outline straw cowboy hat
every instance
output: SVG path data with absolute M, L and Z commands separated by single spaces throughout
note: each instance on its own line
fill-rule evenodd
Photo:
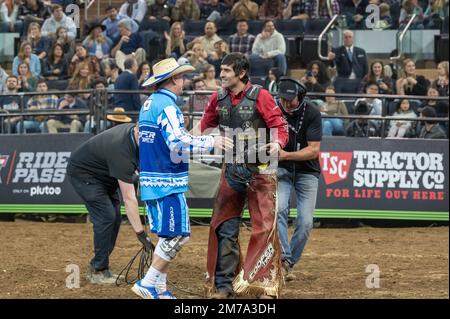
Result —
M 152 67 L 153 75 L 148 78 L 141 86 L 152 86 L 163 81 L 168 79 L 174 76 L 182 73 L 186 73 L 195 71 L 194 67 L 188 64 L 181 65 L 173 58 L 169 58 L 161 61 L 157 63 Z
M 114 122 L 127 123 L 132 122 L 132 119 L 126 115 L 124 114 L 111 114 L 107 115 L 107 117 L 108 120 Z M 125 112 L 125 109 L 122 107 L 115 107 L 113 110 L 114 113 L 118 113 L 121 112 L 121 113 Z

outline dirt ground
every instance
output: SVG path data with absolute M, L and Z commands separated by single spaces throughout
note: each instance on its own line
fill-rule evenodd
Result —
M 283 298 L 449 298 L 449 227 L 399 228 L 382 228 L 360 227 L 351 229 L 319 228 L 313 230 L 301 262 L 295 269 L 296 281 L 287 282 L 282 294 Z M 0 298 L 136 298 L 128 286 L 96 286 L 86 283 L 85 275 L 92 251 L 92 229 L 89 223 L 50 223 L 18 221 L 14 222 L 0 222 Z M 198 294 L 202 294 L 205 274 L 208 226 L 193 226 L 191 239 L 178 256 L 171 268 L 168 279 L 187 292 L 171 288 L 178 298 L 199 298 Z M 115 251 L 111 258 L 111 270 L 119 272 L 140 247 L 130 225 L 122 225 Z M 79 265 L 81 272 L 80 289 L 70 289 L 66 288 L 66 267 L 69 263 Z M 367 266 L 376 263 L 380 272 L 380 287 L 372 289 L 366 288 Z M 241 228 L 242 247 L 246 247 L 250 233 L 248 229 Z

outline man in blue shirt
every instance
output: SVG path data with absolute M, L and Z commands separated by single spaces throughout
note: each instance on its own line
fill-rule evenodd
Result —
M 124 19 L 118 23 L 119 37 L 115 38 L 112 51 L 111 52 L 111 56 L 115 57 L 117 65 L 124 71 L 124 61 L 128 58 L 133 56 L 136 60 L 139 65 L 146 60 L 146 53 L 143 47 L 144 47 L 143 40 L 141 36 L 138 32 L 132 33 L 132 19 Z
M 118 9 L 112 6 L 108 6 L 105 10 L 107 17 L 102 23 L 106 28 L 106 35 L 111 39 L 115 39 L 120 36 L 120 34 L 118 28 L 118 24 L 121 20 L 125 19 L 129 19 L 128 16 L 118 14 Z M 130 19 L 132 27 L 132 28 L 131 32 L 134 33 L 138 31 L 139 27 L 139 26 L 135 21 Z
M 151 231 L 158 234 L 159 240 L 155 248 L 152 264 L 145 277 L 134 285 L 132 289 L 137 295 L 145 299 L 174 299 L 173 295 L 166 288 L 167 273 L 170 263 L 185 243 L 189 240 L 190 232 L 188 209 L 184 194 L 188 189 L 188 166 L 189 152 L 210 152 L 215 147 L 222 149 L 231 149 L 233 144 L 231 139 L 220 136 L 193 136 L 187 133 L 184 127 L 183 115 L 175 102 L 182 93 L 184 82 L 183 74 L 196 70 L 190 65 L 179 65 L 173 57 L 159 62 L 152 67 L 154 75 L 144 82 L 143 86 L 155 86 L 156 92 L 151 95 L 141 108 L 139 119 L 139 135 L 140 181 L 141 199 L 145 201 L 150 222 Z

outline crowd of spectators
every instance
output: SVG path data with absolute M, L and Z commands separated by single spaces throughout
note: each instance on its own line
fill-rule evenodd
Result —
M 419 96 L 448 96 L 448 61 L 438 64 L 438 78 L 427 79 L 417 73 L 414 59 L 404 59 L 400 70 L 394 70 L 392 65 L 384 65 L 382 60 L 369 61 L 364 48 L 358 47 L 351 29 L 366 29 L 365 20 L 371 12 L 366 10 L 368 5 L 379 6 L 381 20 L 377 22 L 376 29 L 390 29 L 402 27 L 415 13 L 416 17 L 412 27 L 416 29 L 439 28 L 448 14 L 448 0 L 254 0 L 125 0 L 120 7 L 108 6 L 101 20 L 88 21 L 80 30 L 70 15 L 66 14 L 65 7 L 73 3 L 79 4 L 85 1 L 47 0 L 0 0 L 0 32 L 13 32 L 21 34 L 20 44 L 13 60 L 10 74 L 0 67 L 0 94 L 11 94 L 19 92 L 33 92 L 44 93 L 49 90 L 85 90 L 96 88 L 123 90 L 138 90 L 143 81 L 151 75 L 151 65 L 159 58 L 174 57 L 180 64 L 190 62 L 197 71 L 186 80 L 187 87 L 195 91 L 216 90 L 220 85 L 220 61 L 228 52 L 240 52 L 248 56 L 253 75 L 264 76 L 263 85 L 273 94 L 277 93 L 277 80 L 288 73 L 287 45 L 285 36 L 276 27 L 277 20 L 300 20 L 329 19 L 336 14 L 341 14 L 339 24 L 347 29 L 343 34 L 342 46 L 328 50 L 328 64 L 318 60 L 310 61 L 301 80 L 311 93 L 346 93 L 393 94 Z M 448 103 L 430 101 L 365 98 L 349 103 L 336 98 L 311 95 L 311 99 L 323 113 L 329 116 L 355 114 L 373 115 L 418 116 L 431 107 L 439 117 L 448 117 Z M 46 117 L 27 118 L 20 127 L 17 116 L 8 118 L 9 132 L 36 131 L 53 133 L 63 128 L 71 132 L 87 130 L 86 118 L 65 115 L 60 117 Z M 382 124 L 377 120 L 363 121 L 332 118 L 323 118 L 324 135 L 381 136 Z M 58 97 L 54 95 L 36 95 L 25 101 L 25 109 L 40 109 L 87 108 L 91 98 L 89 94 L 68 94 Z M 426 125 L 411 121 L 392 121 L 384 128 L 388 137 L 419 136 Z M 129 93 L 112 95 L 109 100 L 110 108 L 119 107 L 126 111 L 138 111 L 144 96 Z M 19 110 L 20 98 L 0 96 L 0 109 L 8 111 Z M 205 20 L 202 35 L 193 35 L 184 30 L 184 23 Z M 160 46 L 156 57 L 148 43 L 156 38 Z M 250 20 L 261 20 L 260 29 L 249 31 Z M 155 22 L 169 28 L 157 31 L 151 30 Z M 448 125 L 437 125 L 448 133 Z

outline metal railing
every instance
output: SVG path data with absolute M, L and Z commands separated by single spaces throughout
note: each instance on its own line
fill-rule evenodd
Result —
M 101 121 L 107 121 L 107 115 L 128 115 L 137 120 L 139 111 L 113 112 L 114 105 L 108 103 L 109 96 L 113 94 L 136 94 L 149 95 L 153 93 L 152 91 L 140 90 L 133 91 L 119 90 L 80 90 L 76 91 L 49 91 L 44 94 L 37 92 L 20 93 L 10 95 L 20 97 L 19 110 L 4 110 L 0 109 L 0 124 L 1 132 L 5 132 L 4 129 L 5 125 L 4 120 L 5 118 L 21 116 L 21 132 L 17 133 L 24 133 L 23 117 L 46 116 L 69 115 L 89 115 L 91 132 L 98 133 L 107 128 L 106 125 L 102 126 Z M 52 110 L 25 110 L 25 96 L 50 95 L 62 95 L 67 93 L 74 94 L 90 94 L 89 102 L 86 109 Z M 361 98 L 372 99 L 376 98 L 382 100 L 400 100 L 405 99 L 426 101 L 430 100 L 443 101 L 448 101 L 447 97 L 410 96 L 406 95 L 372 94 L 368 94 L 334 93 L 334 94 L 309 92 L 306 96 L 312 96 L 316 98 L 335 97 L 339 100 L 350 97 L 352 101 Z M 386 105 L 384 103 L 382 115 L 322 115 L 323 118 L 355 119 L 372 120 L 381 122 L 381 138 L 385 137 L 385 129 L 390 120 L 425 121 L 423 120 L 438 122 L 449 122 L 449 117 L 425 118 L 421 117 L 413 118 L 405 118 L 395 117 L 387 115 Z M 195 111 L 194 97 L 200 95 L 212 95 L 213 91 L 185 91 L 184 96 L 189 98 L 187 105 L 189 110 L 182 112 L 189 117 L 191 124 L 196 118 L 200 118 L 204 112 Z
M 338 19 L 339 15 L 334 15 L 331 20 L 321 33 L 319 36 L 318 41 L 318 55 L 320 59 L 324 61 L 328 61 L 329 59 L 329 58 L 324 56 L 321 54 L 322 48 L 322 39 L 325 34 L 329 31 L 336 21 Z
M 417 16 L 417 14 L 413 14 L 409 21 L 408 22 L 405 27 L 400 34 L 397 40 L 397 52 L 398 52 L 397 56 L 391 57 L 390 59 L 391 61 L 395 61 L 397 69 L 398 71 L 399 69 L 399 61 L 401 58 L 403 54 L 403 40 L 405 35 L 409 29 L 411 25 Z

